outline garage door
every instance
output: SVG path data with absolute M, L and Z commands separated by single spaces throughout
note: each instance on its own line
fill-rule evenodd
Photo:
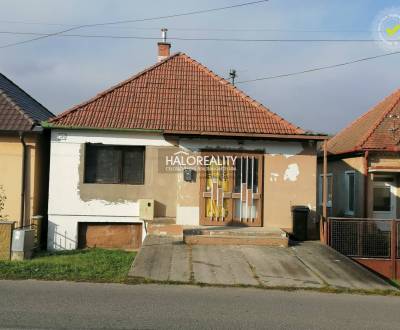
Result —
M 79 248 L 90 248 L 94 247 L 103 248 L 110 248 L 131 250 L 140 248 L 142 240 L 142 224 L 124 223 L 79 223 L 79 231 L 78 244 Z

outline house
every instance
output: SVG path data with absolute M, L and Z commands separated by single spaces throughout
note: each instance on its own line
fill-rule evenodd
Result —
M 400 90 L 398 90 L 356 120 L 328 141 L 327 146 L 327 199 L 328 215 L 335 217 L 359 217 L 385 219 L 400 218 L 400 205 L 399 201 L 400 189 Z M 322 205 L 322 157 L 319 164 L 319 205 Z
M 172 219 L 178 226 L 214 226 L 237 225 L 252 227 L 290 228 L 292 224 L 291 205 L 304 205 L 310 208 L 310 227 L 315 227 L 317 160 L 317 141 L 326 138 L 306 131 L 290 123 L 249 97 L 230 83 L 184 53 L 170 54 L 170 43 L 159 43 L 158 63 L 50 120 L 47 125 L 51 130 L 51 157 L 50 166 L 48 247 L 52 249 L 74 249 L 78 247 L 93 246 L 138 248 L 147 230 L 139 216 L 139 199 L 154 199 L 155 216 L 159 221 Z
M 41 126 L 41 122 L 54 116 L 53 114 L 5 76 L 0 73 L 0 194 L 6 197 L 4 208 L 0 213 L 1 218 L 16 222 L 16 227 L 31 225 L 33 216 L 46 216 L 47 210 L 48 173 L 49 153 L 49 136 Z

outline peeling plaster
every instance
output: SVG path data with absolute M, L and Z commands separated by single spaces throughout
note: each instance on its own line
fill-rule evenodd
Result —
M 294 163 L 293 164 L 289 164 L 287 169 L 285 170 L 284 177 L 284 181 L 286 181 L 288 180 L 293 182 L 297 181 L 297 177 L 298 177 L 300 173 L 298 164 Z
M 273 182 L 277 182 L 279 175 L 278 173 L 271 173 L 270 176 L 270 181 Z

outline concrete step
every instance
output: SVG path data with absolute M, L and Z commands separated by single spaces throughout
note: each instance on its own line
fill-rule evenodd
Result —
M 155 217 L 154 220 L 148 223 L 157 224 L 176 224 L 176 219 L 172 217 Z
M 182 225 L 170 224 L 150 223 L 149 222 L 147 229 L 147 234 L 162 236 L 182 236 L 183 234 L 183 227 Z
M 215 235 L 213 236 L 191 235 L 187 236 L 184 236 L 184 243 L 191 245 L 243 245 L 266 246 L 275 246 L 288 247 L 288 238 L 275 238 L 259 237 L 255 236 L 251 237 L 247 236 L 230 236 L 232 237 Z
M 183 230 L 183 236 L 185 244 L 197 245 L 246 245 L 279 246 L 287 247 L 289 241 L 286 234 L 278 228 L 266 228 L 262 227 L 258 228 L 242 227 L 228 227 L 224 228 L 216 227 L 212 228 L 208 227 L 209 228 L 189 228 Z

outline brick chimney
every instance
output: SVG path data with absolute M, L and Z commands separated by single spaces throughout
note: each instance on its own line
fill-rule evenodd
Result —
M 169 31 L 165 28 L 163 28 L 162 30 L 161 28 L 162 42 L 158 42 L 158 62 L 159 62 L 170 56 L 170 52 L 171 44 L 169 43 L 167 43 L 167 31 Z

